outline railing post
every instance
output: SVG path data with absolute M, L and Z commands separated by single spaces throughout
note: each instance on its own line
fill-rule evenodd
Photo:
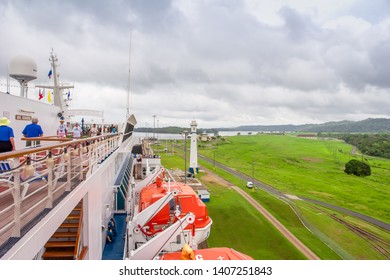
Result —
M 100 143 L 100 148 L 101 152 L 100 157 L 100 163 L 103 162 L 105 154 L 105 143 L 106 143 L 104 139 L 105 138 L 103 138 Z
M 79 176 L 79 180 L 82 181 L 84 179 L 83 172 L 83 165 L 84 167 L 83 158 L 83 146 L 81 142 L 79 145 L 79 155 L 80 161 L 79 174 L 80 172 Z
M 102 150 L 101 149 L 101 139 L 100 139 L 96 141 L 96 147 L 97 159 L 97 163 L 100 163 L 101 161 Z
M 90 142 L 88 146 L 88 173 L 91 174 L 93 170 L 93 162 L 95 157 L 94 156 L 94 142 Z
M 12 237 L 20 237 L 21 235 L 21 202 L 20 181 L 20 169 L 18 168 L 13 172 L 14 182 L 13 193 L 12 193 L 14 200 L 14 220 L 15 224 L 14 225 L 14 229 L 12 235 Z M 19 160 L 15 158 L 14 161 L 14 165 L 15 167 L 18 163 L 19 165 Z
M 71 181 L 72 177 L 71 170 L 72 165 L 71 164 L 72 160 L 71 159 L 72 157 L 70 151 L 69 153 L 69 158 L 67 162 L 67 184 L 66 191 L 70 191 L 71 189 Z
M 109 155 L 110 149 L 110 141 L 108 137 L 106 140 L 105 148 L 106 146 L 105 158 Z
M 53 191 L 54 187 L 53 180 L 53 165 L 49 164 L 47 165 L 48 169 L 48 201 L 46 205 L 46 208 L 52 208 L 53 206 Z

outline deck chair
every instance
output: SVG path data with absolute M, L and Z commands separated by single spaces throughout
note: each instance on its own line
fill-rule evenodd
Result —
M 8 184 L 9 186 L 13 186 L 14 182 L 13 178 L 13 174 L 10 172 L 12 168 L 12 161 L 1 161 L 0 164 L 0 182 L 4 182 Z M 21 196 L 22 200 L 26 195 L 31 182 L 38 180 L 42 180 L 47 181 L 45 177 L 40 175 L 38 172 L 35 172 L 33 176 L 28 177 L 20 176 L 20 184 L 22 188 Z
M 23 172 L 21 173 L 20 178 L 20 183 L 23 188 L 21 195 L 22 199 L 25 197 L 28 191 L 28 189 L 30 185 L 30 183 L 37 181 L 41 181 L 43 180 L 46 184 L 47 182 L 47 174 L 46 176 L 42 176 L 38 171 L 35 171 L 33 175 L 28 177 L 24 176 Z
M 7 181 L 11 180 L 13 176 L 11 172 L 10 173 L 12 167 L 11 166 L 12 162 L 7 160 L 3 160 L 5 161 L 0 161 L 0 180 L 3 181 Z

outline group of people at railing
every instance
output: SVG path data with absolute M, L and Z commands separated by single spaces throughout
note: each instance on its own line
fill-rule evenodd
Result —
M 75 139 L 79 139 L 83 137 L 83 136 L 90 137 L 101 135 L 101 131 L 113 133 L 117 133 L 118 130 L 116 126 L 113 125 L 104 127 L 99 127 L 95 124 L 89 127 L 81 128 L 77 122 L 76 122 L 70 131 L 70 123 L 66 124 L 64 123 L 64 119 L 62 118 L 58 127 L 57 132 L 57 137 L 61 139 L 71 138 Z M 13 130 L 10 125 L 11 121 L 6 117 L 2 117 L 0 120 L 0 153 L 12 151 L 16 150 L 17 148 L 15 144 L 15 135 Z M 44 133 L 42 127 L 38 124 L 39 120 L 35 117 L 33 117 L 30 124 L 26 125 L 26 126 L 22 132 L 24 138 L 32 138 L 26 140 L 26 147 L 36 146 L 40 146 L 40 141 L 35 138 L 43 137 Z

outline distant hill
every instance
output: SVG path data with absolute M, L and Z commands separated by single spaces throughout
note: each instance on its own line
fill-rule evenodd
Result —
M 197 133 L 207 132 L 212 133 L 218 131 L 252 131 L 291 132 L 326 132 L 349 133 L 363 133 L 390 132 L 390 119 L 380 118 L 370 118 L 362 121 L 347 121 L 329 122 L 321 124 L 312 124 L 294 125 L 290 124 L 284 125 L 250 125 L 227 128 L 218 128 L 206 129 L 198 128 Z M 135 128 L 135 131 L 142 132 L 168 133 L 179 134 L 185 130 L 190 131 L 189 127 L 185 128 L 170 126 L 172 127 L 165 127 L 153 129 L 154 128 L 144 128 L 146 127 Z
M 390 119 L 380 118 L 373 119 L 372 117 L 368 119 L 354 122 L 355 121 L 349 121 L 329 122 L 321 124 L 287 125 L 270 125 L 268 126 L 260 125 L 240 126 L 235 128 L 225 129 L 218 129 L 216 130 L 225 131 L 233 130 L 244 131 L 287 131 L 294 132 L 292 131 L 319 132 L 338 132 L 342 133 L 349 132 L 390 132 Z

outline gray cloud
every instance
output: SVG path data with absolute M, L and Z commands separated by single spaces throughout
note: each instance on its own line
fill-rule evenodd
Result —
M 75 84 L 74 107 L 90 106 L 105 109 L 112 120 L 120 121 L 125 111 L 129 65 L 130 31 L 132 36 L 131 49 L 131 99 L 132 109 L 142 125 L 152 121 L 151 115 L 159 115 L 161 125 L 187 125 L 192 118 L 197 118 L 199 125 L 205 127 L 247 124 L 264 124 L 321 122 L 345 119 L 358 120 L 364 117 L 390 117 L 387 109 L 389 104 L 390 22 L 388 2 L 341 1 L 333 10 L 320 1 L 316 6 L 305 6 L 303 2 L 284 4 L 244 1 L 140 1 L 37 1 L 1 1 L 0 34 L 3 39 L 0 49 L 0 60 L 5 64 L 18 54 L 27 54 L 37 60 L 40 82 L 49 82 L 46 77 L 49 66 L 47 58 L 52 47 L 60 59 L 62 79 Z M 1 81 L 5 81 L 5 65 L 0 71 Z M 259 10 L 255 10 L 248 3 L 256 4 Z M 264 18 L 264 10 L 273 17 Z M 270 18 L 280 19 L 273 23 Z

